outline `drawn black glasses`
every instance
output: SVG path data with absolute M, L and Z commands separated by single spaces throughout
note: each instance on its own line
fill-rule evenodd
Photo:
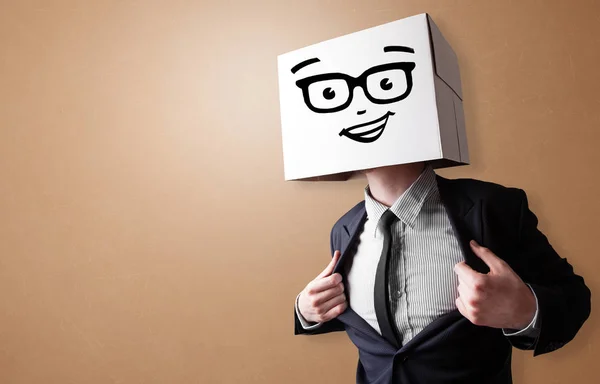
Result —
M 331 113 L 340 111 L 345 109 L 351 104 L 355 88 L 360 86 L 368 100 L 375 104 L 388 104 L 397 102 L 404 99 L 410 94 L 413 85 L 412 72 L 415 67 L 415 62 L 393 62 L 372 67 L 356 77 L 341 73 L 329 73 L 316 75 L 298 80 L 296 84 L 302 91 L 305 103 L 309 109 L 316 113 Z

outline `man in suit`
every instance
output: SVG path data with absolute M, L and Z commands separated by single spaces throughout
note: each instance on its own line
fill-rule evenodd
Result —
M 470 179 L 449 180 L 438 176 L 426 162 L 374 168 L 364 171 L 368 181 L 364 200 L 339 219 L 331 231 L 331 251 L 333 258 L 325 270 L 305 287 L 295 301 L 295 334 L 316 334 L 345 330 L 359 352 L 357 383 L 441 383 L 511 383 L 511 346 L 533 350 L 535 355 L 551 352 L 563 346 L 573 338 L 590 313 L 590 291 L 568 262 L 557 254 L 537 227 L 537 218 L 529 209 L 525 193 L 521 190 Z

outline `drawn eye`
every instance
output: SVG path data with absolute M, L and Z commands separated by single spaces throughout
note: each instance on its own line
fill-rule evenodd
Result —
M 388 91 L 393 87 L 393 83 L 387 78 L 385 78 L 380 81 L 380 86 L 382 90 L 384 90 Z
M 367 78 L 367 89 L 369 93 L 373 98 L 384 101 L 396 98 L 402 95 L 407 91 L 408 87 L 405 71 L 401 69 L 391 69 L 371 74 Z
M 349 88 L 345 80 L 339 79 L 329 79 L 327 80 L 318 81 L 308 85 L 308 95 L 310 103 L 316 108 L 326 110 L 338 107 L 346 103 L 350 96 Z
M 323 97 L 327 100 L 332 100 L 335 96 L 335 92 L 331 87 L 327 87 L 323 92 Z

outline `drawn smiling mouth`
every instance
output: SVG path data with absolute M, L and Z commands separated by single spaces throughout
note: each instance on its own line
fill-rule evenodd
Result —
M 354 141 L 365 143 L 370 143 L 376 141 L 382 134 L 386 126 L 389 117 L 394 115 L 394 112 L 389 111 L 378 119 L 365 123 L 360 124 L 347 128 L 342 129 L 339 133 L 339 136 L 345 136 Z

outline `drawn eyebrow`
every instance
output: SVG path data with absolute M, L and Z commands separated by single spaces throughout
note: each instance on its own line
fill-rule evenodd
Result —
M 321 61 L 317 58 L 311 58 L 313 59 L 308 59 L 303 61 L 291 68 L 291 72 L 294 74 L 302 68 L 314 63 L 320 62 Z
M 387 46 L 383 48 L 384 52 L 397 52 L 414 53 L 414 49 L 409 47 L 403 46 Z

